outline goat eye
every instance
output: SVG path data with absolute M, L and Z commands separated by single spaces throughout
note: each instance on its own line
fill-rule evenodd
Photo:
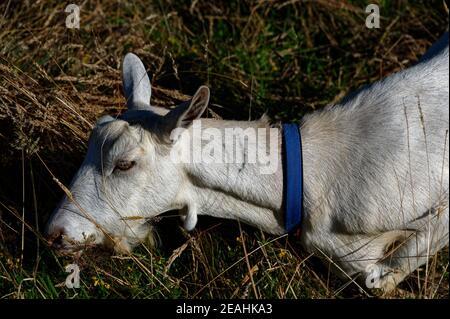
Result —
M 130 169 L 135 165 L 135 161 L 119 160 L 116 164 L 115 169 L 120 169 L 118 170 L 125 171 Z

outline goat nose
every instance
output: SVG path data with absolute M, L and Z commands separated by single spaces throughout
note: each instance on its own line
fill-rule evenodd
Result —
M 47 235 L 47 239 L 48 243 L 52 248 L 56 248 L 57 249 L 62 247 L 64 238 L 65 232 L 64 228 L 57 228 Z

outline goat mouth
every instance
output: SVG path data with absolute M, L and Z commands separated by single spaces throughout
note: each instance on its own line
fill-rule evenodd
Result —
M 64 237 L 64 235 L 61 235 L 59 240 L 56 241 L 53 239 L 48 240 L 47 243 L 59 256 L 79 256 L 85 251 L 94 248 L 100 245 L 94 242 L 96 241 L 92 238 L 82 242 L 78 242 L 74 240 Z
M 95 249 L 102 245 L 98 244 L 88 243 L 81 243 L 77 244 L 73 244 L 65 245 L 58 247 L 52 247 L 59 256 L 68 256 L 77 257 L 82 256 L 80 255 L 86 252 L 86 251 Z

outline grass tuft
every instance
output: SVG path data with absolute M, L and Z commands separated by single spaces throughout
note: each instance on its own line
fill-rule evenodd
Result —
M 50 214 L 63 194 L 63 190 L 53 179 L 52 174 L 64 185 L 68 185 L 85 154 L 88 136 L 95 121 L 101 114 L 117 114 L 125 110 L 120 74 L 121 59 L 131 50 L 142 58 L 152 77 L 152 104 L 169 107 L 187 99 L 202 84 L 208 84 L 213 92 L 209 115 L 230 119 L 256 118 L 266 111 L 276 119 L 294 121 L 306 113 L 334 102 L 361 86 L 413 64 L 448 27 L 448 1 L 380 1 L 381 29 L 366 29 L 364 22 L 366 1 L 184 1 L 84 1 L 81 7 L 80 29 L 66 29 L 65 3 L 52 1 L 3 1 L 0 7 L 0 150 L 0 298 L 359 298 L 368 296 L 349 280 L 338 279 L 318 257 L 305 253 L 294 238 L 270 236 L 252 228 L 233 222 L 207 218 L 201 219 L 197 230 L 190 234 L 183 231 L 175 218 L 164 218 L 159 225 L 163 246 L 155 250 L 140 246 L 132 255 L 118 256 L 99 250 L 92 250 L 77 261 L 81 268 L 81 286 L 78 290 L 65 288 L 65 266 L 74 261 L 66 257 L 58 257 L 48 248 L 40 235 Z M 428 277 L 423 275 L 425 268 L 421 268 L 398 287 L 391 297 L 404 298 L 448 298 L 448 247 L 431 261 Z M 377 296 L 377 291 L 368 291 L 369 296 Z

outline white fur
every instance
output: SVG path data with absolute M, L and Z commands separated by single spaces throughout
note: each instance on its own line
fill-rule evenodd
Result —
M 301 241 L 306 250 L 328 255 L 347 276 L 362 273 L 366 279 L 373 264 L 380 270 L 379 287 L 389 290 L 448 243 L 448 147 L 449 89 L 448 34 L 416 65 L 361 89 L 337 104 L 305 116 L 300 123 L 303 148 L 304 192 L 304 210 Z M 120 119 L 104 118 L 100 120 L 91 136 L 88 153 L 70 188 L 76 203 L 63 199 L 49 223 L 48 230 L 50 234 L 63 229 L 64 248 L 69 249 L 76 243 L 83 243 L 86 235 L 92 235 L 96 244 L 109 239 L 120 244 L 121 250 L 130 249 L 149 234 L 148 220 L 169 209 L 181 209 L 185 228 L 191 231 L 195 226 L 199 214 L 239 220 L 273 234 L 284 234 L 282 205 L 283 174 L 281 164 L 274 174 L 260 174 L 258 163 L 230 164 L 175 163 L 165 160 L 170 151 L 185 149 L 195 134 L 170 141 L 170 132 L 177 127 L 187 128 L 183 134 L 190 134 L 192 120 L 200 117 L 208 102 L 209 90 L 201 87 L 192 100 L 170 111 L 150 106 L 150 84 L 143 65 L 137 57 L 129 54 L 124 60 L 124 86 L 130 110 Z M 214 127 L 222 132 L 227 128 L 258 128 L 270 126 L 266 120 L 246 122 L 201 119 L 203 129 Z M 134 160 L 137 164 L 127 172 L 114 171 L 116 160 L 126 158 Z M 387 247 L 398 242 L 400 247 L 387 259 Z M 280 164 L 282 154 L 277 154 Z

